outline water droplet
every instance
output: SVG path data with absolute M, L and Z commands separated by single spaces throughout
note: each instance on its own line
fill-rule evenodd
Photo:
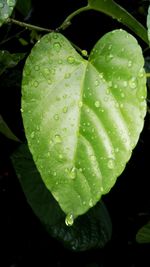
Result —
M 55 114 L 54 117 L 55 120 L 59 120 L 59 115 L 57 114 Z
M 89 204 L 90 208 L 91 207 L 93 206 L 93 202 L 92 199 L 90 199 Z
M 55 170 L 53 174 L 55 177 L 57 174 Z
M 35 134 L 34 130 L 31 134 L 31 138 L 34 138 Z
M 107 165 L 109 169 L 114 169 L 114 160 L 113 159 L 109 159 Z
M 100 187 L 101 192 L 105 191 L 104 190 L 103 186 Z
M 130 88 L 135 89 L 136 87 L 136 85 L 135 78 L 132 78 L 129 82 L 129 84 Z
M 63 155 L 61 154 L 59 154 L 59 158 L 62 159 L 63 159 Z
M 127 81 L 123 81 L 123 87 L 127 87 L 128 83 L 127 85 Z
M 129 61 L 128 63 L 128 67 L 131 67 L 132 65 L 132 61 Z
M 112 87 L 112 81 L 109 81 L 108 84 L 109 87 Z
M 79 171 L 82 172 L 83 171 L 82 168 L 79 168 Z
M 61 46 L 59 42 L 55 42 L 53 45 L 53 46 L 55 50 L 55 51 L 59 52 L 61 48 Z
M 52 80 L 50 79 L 47 80 L 48 84 L 52 84 Z
M 103 79 L 104 77 L 103 73 L 100 73 L 99 75 L 100 79 Z
M 57 144 L 62 142 L 61 136 L 59 135 L 55 135 L 55 136 L 54 140 L 56 144 Z
M 123 99 L 125 96 L 125 95 L 122 91 L 121 96 Z
M 81 107 L 83 106 L 83 102 L 81 101 L 79 101 L 78 106 Z
M 36 87 L 38 87 L 39 83 L 36 81 L 34 81 L 33 85 Z
M 108 46 L 108 50 L 111 50 L 112 49 L 112 45 L 111 44 Z
M 95 101 L 94 106 L 95 104 L 95 107 L 99 108 L 100 106 L 100 102 L 99 101 Z
M 67 58 L 68 63 L 73 64 L 75 61 L 74 57 L 70 56 Z
M 54 33 L 53 36 L 54 39 L 57 39 L 58 37 L 57 33 Z
M 116 85 L 115 83 L 114 88 L 117 89 L 118 87 L 117 83 Z
M 69 170 L 69 176 L 71 179 L 75 179 L 76 177 L 76 169 L 77 168 L 73 167 Z
M 124 107 L 123 103 L 120 103 L 119 107 L 120 105 L 120 108 L 122 108 Z
M 72 226 L 74 222 L 74 217 L 72 213 L 71 213 L 67 215 L 65 219 L 65 224 L 68 226 Z
M 144 70 L 143 69 L 144 68 L 140 69 L 139 74 L 138 73 L 139 78 L 145 77 L 144 76 Z
M 67 113 L 68 109 L 68 107 L 66 105 L 63 109 L 63 113 Z
M 22 114 L 24 112 L 25 111 L 21 108 L 20 110 Z
M 99 85 L 99 81 L 97 79 L 95 82 L 95 86 L 98 86 Z
M 81 52 L 83 56 L 88 56 L 88 54 L 86 50 L 82 50 Z

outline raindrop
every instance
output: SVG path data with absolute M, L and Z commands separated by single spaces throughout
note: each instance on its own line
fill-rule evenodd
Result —
M 113 159 L 109 159 L 107 165 L 109 169 L 114 169 L 114 160 Z
M 68 226 L 72 226 L 74 222 L 74 217 L 72 213 L 71 213 L 67 215 L 65 219 L 65 224 Z
M 108 46 L 108 50 L 111 50 L 112 49 L 112 45 L 111 44 Z
M 123 103 L 120 103 L 120 108 L 123 108 L 124 104 L 123 106 Z
M 63 159 L 63 155 L 61 154 L 59 154 L 59 158 L 62 159 Z
M 54 117 L 55 120 L 59 120 L 59 115 L 57 114 L 55 114 Z
M 67 58 L 68 63 L 69 63 L 73 64 L 75 60 L 74 57 L 70 56 Z
M 21 108 L 20 110 L 22 114 L 24 112 L 25 111 Z
M 68 107 L 66 105 L 63 109 L 63 113 L 67 113 L 68 109 Z
M 127 81 L 123 81 L 123 87 L 127 87 Z
M 125 95 L 122 91 L 121 96 L 123 99 L 125 96 Z
M 52 81 L 49 79 L 47 80 L 48 84 L 52 84 Z
M 99 101 L 95 101 L 95 105 L 94 103 L 95 107 L 99 108 L 100 106 L 100 102 Z
M 57 174 L 55 170 L 53 174 L 55 177 Z
M 99 81 L 97 79 L 95 82 L 95 86 L 98 86 L 99 85 Z
M 70 73 L 66 73 L 64 77 L 66 79 L 67 79 L 72 75 Z
M 35 134 L 34 130 L 31 134 L 31 138 L 34 138 Z
M 103 73 L 100 73 L 99 76 L 102 80 L 104 78 Z
M 92 199 L 90 199 L 89 204 L 90 208 L 91 207 L 93 206 L 93 202 Z
M 131 67 L 132 65 L 132 61 L 129 61 L 128 63 L 128 67 Z
M 36 81 L 34 81 L 33 85 L 36 87 L 38 87 L 39 83 Z
M 81 107 L 83 106 L 83 102 L 81 101 L 79 101 L 78 106 Z
M 62 141 L 61 136 L 59 135 L 55 135 L 55 139 L 54 140 L 56 144 L 63 142 Z
M 60 43 L 59 42 L 55 42 L 53 45 L 54 49 L 58 52 L 60 51 L 61 47 Z
M 105 191 L 104 190 L 103 186 L 100 187 L 101 192 Z
M 76 168 L 74 167 L 72 167 L 69 172 L 69 176 L 71 179 L 75 179 L 76 177 Z
M 135 89 L 136 87 L 135 78 L 132 78 L 129 82 L 129 84 L 130 88 Z

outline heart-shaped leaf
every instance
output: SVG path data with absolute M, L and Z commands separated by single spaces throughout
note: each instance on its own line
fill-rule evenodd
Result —
M 23 144 L 12 154 L 11 158 L 17 175 L 28 201 L 36 215 L 37 215 L 48 231 L 52 236 L 58 239 L 66 246 L 70 249 L 77 251 L 82 251 L 93 248 L 98 247 L 103 247 L 109 241 L 111 237 L 112 227 L 110 218 L 106 208 L 102 201 L 98 202 L 96 206 L 88 211 L 85 215 L 81 216 L 77 219 L 72 227 L 67 227 L 65 224 L 65 215 L 60 208 L 58 204 L 44 184 L 41 178 L 39 173 L 36 168 L 31 155 L 28 149 L 27 145 Z
M 37 167 L 45 184 L 59 203 L 63 211 L 67 214 L 66 221 L 67 225 L 73 223 L 73 218 L 86 212 L 90 207 L 94 206 L 99 199 L 111 189 L 117 178 L 125 168 L 126 163 L 130 158 L 132 150 L 136 144 L 143 126 L 144 118 L 146 111 L 146 105 L 145 101 L 146 93 L 146 80 L 143 68 L 144 61 L 141 50 L 135 38 L 123 30 L 117 30 L 107 34 L 97 42 L 91 53 L 88 61 L 82 58 L 75 50 L 64 36 L 58 33 L 51 33 L 44 36 L 34 47 L 26 62 L 23 75 L 22 94 L 22 109 L 24 126 L 30 149 Z
M 11 14 L 16 3 L 16 0 L 0 0 L 0 26 L 6 21 Z

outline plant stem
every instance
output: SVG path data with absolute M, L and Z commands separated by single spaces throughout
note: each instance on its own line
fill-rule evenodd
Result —
M 150 78 L 150 73 L 146 73 L 146 77 L 149 78 Z
M 92 9 L 89 7 L 89 5 L 82 7 L 78 9 L 69 15 L 64 21 L 57 29 L 57 31 L 63 30 L 67 28 L 71 23 L 71 21 L 73 18 L 74 17 L 82 12 Z
M 44 28 L 30 24 L 19 21 L 12 18 L 8 18 L 7 22 L 13 23 L 19 25 L 20 27 L 24 27 L 32 30 L 43 31 L 48 32 L 52 32 L 52 30 L 50 29 Z

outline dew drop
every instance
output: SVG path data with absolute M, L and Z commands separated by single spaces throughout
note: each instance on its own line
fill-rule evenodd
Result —
M 77 168 L 73 167 L 69 170 L 69 176 L 71 179 L 75 179 L 76 177 L 76 169 Z
M 61 48 L 61 46 L 59 42 L 55 42 L 53 45 L 53 46 L 55 50 L 55 51 L 59 52 Z
M 129 84 L 130 88 L 135 89 L 136 87 L 136 85 L 135 78 L 132 78 L 129 82 Z
M 34 138 L 35 134 L 34 130 L 31 134 L 31 138 Z
M 55 120 L 59 120 L 59 115 L 57 114 L 55 114 L 54 117 Z
M 127 81 L 124 81 L 123 83 L 123 87 L 127 87 Z
M 79 101 L 78 106 L 81 107 L 83 106 L 83 102 L 81 101 Z
M 104 190 L 103 186 L 100 187 L 101 192 L 105 191 Z
M 86 50 L 82 50 L 81 52 L 83 56 L 88 56 L 88 54 Z
M 93 206 L 93 202 L 92 199 L 90 199 L 89 204 L 90 208 L 91 207 Z
M 100 102 L 99 101 L 95 101 L 94 106 L 95 104 L 95 107 L 99 108 L 100 106 Z
M 123 99 L 125 96 L 125 95 L 122 91 L 121 96 Z
M 128 63 L 128 67 L 131 67 L 132 65 L 132 61 L 129 61 Z
M 73 64 L 75 61 L 74 57 L 70 56 L 67 58 L 68 63 Z
M 67 79 L 72 75 L 70 73 L 66 73 L 64 77 L 66 79 Z
M 55 177 L 57 174 L 55 170 L 53 174 Z
M 55 136 L 54 140 L 56 144 L 57 144 L 62 142 L 61 136 L 59 135 L 55 135 Z
M 114 160 L 113 159 L 109 159 L 107 165 L 109 169 L 114 169 Z
M 34 81 L 33 85 L 36 87 L 38 87 L 39 83 L 36 81 Z
M 108 46 L 108 50 L 111 50 L 112 49 L 112 45 L 111 44 Z
M 98 86 L 99 85 L 99 81 L 97 79 L 95 82 L 95 86 Z
M 63 159 L 63 155 L 61 154 L 59 154 L 59 158 L 62 159 Z
M 66 105 L 63 109 L 63 113 L 67 113 L 68 109 L 68 107 Z
M 74 222 L 74 217 L 72 213 L 71 213 L 67 215 L 65 219 L 65 224 L 68 226 L 72 226 Z

